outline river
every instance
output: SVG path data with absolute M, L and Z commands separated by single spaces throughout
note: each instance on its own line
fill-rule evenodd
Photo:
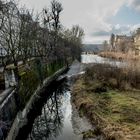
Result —
M 81 136 L 80 135 L 76 135 L 73 130 L 73 127 L 71 119 L 72 117 L 72 106 L 70 100 L 71 96 L 67 80 L 66 80 L 59 82 L 59 85 L 53 89 L 56 89 L 53 91 L 48 91 L 53 94 L 48 98 L 46 103 L 43 105 L 42 110 L 40 115 L 36 117 L 35 121 L 34 121 L 32 129 L 28 136 L 27 140 L 80 140 L 81 138 Z
M 103 64 L 108 64 L 119 67 L 123 67 L 127 65 L 127 63 L 123 61 L 119 61 L 111 59 L 101 57 L 97 55 L 89 54 L 88 55 L 85 54 L 81 55 L 82 60 L 80 61 L 85 64 L 91 64 L 96 63 L 100 64 L 98 63 Z
M 81 118 L 78 113 L 77 109 L 75 107 L 71 102 L 71 87 L 73 83 L 73 78 L 71 78 L 76 76 L 76 75 L 84 73 L 85 65 L 85 63 L 102 63 L 107 62 L 107 59 L 99 57 L 100 56 L 90 55 L 82 55 L 82 63 L 77 62 L 79 61 L 74 61 L 70 69 L 66 74 L 62 76 L 56 81 L 49 86 L 40 98 L 37 105 L 35 103 L 34 108 L 28 117 L 29 118 L 29 122 L 26 127 L 21 128 L 21 129 L 18 136 L 17 135 L 17 140 L 21 139 L 26 140 L 82 140 L 83 138 L 82 132 L 90 130 L 94 128 L 85 117 Z M 63 78 L 66 77 L 68 78 Z

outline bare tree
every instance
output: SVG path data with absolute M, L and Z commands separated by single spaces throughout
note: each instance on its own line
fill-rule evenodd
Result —
M 26 63 L 27 59 L 33 56 L 30 55 L 32 55 L 31 52 L 33 45 L 33 40 L 32 42 L 33 35 L 32 37 L 33 27 L 33 18 L 32 20 L 33 15 L 31 14 L 34 14 L 30 12 L 24 7 L 20 9 L 20 16 L 19 14 L 20 21 L 20 25 L 19 29 L 20 27 L 19 40 L 19 46 L 20 56 L 24 63 Z
M 113 51 L 114 49 L 115 51 L 114 44 L 115 40 L 115 36 L 112 32 L 110 39 L 110 43 Z
M 84 30 L 78 25 L 76 25 L 72 27 L 71 31 L 74 38 L 79 39 L 80 42 L 84 34 Z
M 107 41 L 106 39 L 103 43 L 104 51 L 107 51 L 108 50 L 108 46 L 109 46 Z
M 20 55 L 19 51 L 21 38 L 20 37 L 20 20 L 19 15 L 20 15 L 19 11 L 15 2 L 11 0 L 10 2 L 6 2 L 5 5 L 4 3 L 5 9 L 3 13 L 4 19 L 4 23 L 0 31 L 0 45 L 6 53 L 7 58 L 8 57 L 7 61 L 9 58 L 11 62 L 14 66 L 14 71 L 16 83 L 16 91 L 15 95 L 17 104 L 19 105 L 20 101 L 19 102 L 19 97 L 18 93 L 19 89 L 19 83 L 20 79 L 19 72 L 18 64 Z
M 4 23 L 4 13 L 6 12 L 6 8 L 3 2 L 3 1 L 0 0 L 0 29 L 3 27 Z
M 77 25 L 72 27 L 72 29 L 68 30 L 63 33 L 61 26 L 60 17 L 61 13 L 63 9 L 61 3 L 54 0 L 51 3 L 50 10 L 44 9 L 43 12 L 43 26 L 39 21 L 39 16 L 34 17 L 34 14 L 24 7 L 20 10 L 14 0 L 4 2 L 0 1 L 0 47 L 6 52 L 5 54 L 7 58 L 5 63 L 2 64 L 6 67 L 8 61 L 10 60 L 10 63 L 14 65 L 14 71 L 16 83 L 16 92 L 15 94 L 17 105 L 20 109 L 20 100 L 19 96 L 20 82 L 19 65 L 18 67 L 19 61 L 27 62 L 27 60 L 33 57 L 36 61 L 38 68 L 39 75 L 42 83 L 43 80 L 42 65 L 43 60 L 48 60 L 44 63 L 46 64 L 54 62 L 56 64 L 60 64 L 59 62 L 66 64 L 69 58 L 78 59 L 80 60 L 81 52 L 82 40 L 84 33 L 83 29 Z
M 71 55 L 73 60 L 76 59 L 80 60 L 81 56 L 82 41 L 82 39 L 84 35 L 84 30 L 78 25 L 76 25 L 72 27 L 72 29 L 64 31 L 64 35 L 63 35 L 64 37 L 67 41 L 67 43 L 71 51 L 71 52 L 70 56 Z
M 55 55 L 56 53 L 57 52 L 53 49 L 57 47 L 57 39 L 61 25 L 60 20 L 60 15 L 62 11 L 63 10 L 62 5 L 61 3 L 56 1 L 57 0 L 52 0 L 51 4 L 51 8 L 50 11 L 46 9 L 44 9 L 44 22 L 47 28 L 48 27 L 49 29 L 52 42 L 51 40 L 50 45 L 50 46 L 52 50 L 52 52 L 53 50 Z
M 57 0 L 53 0 L 51 3 L 51 13 L 52 23 L 53 29 L 55 32 L 59 32 L 58 31 L 60 28 L 60 14 L 62 11 L 63 10 L 62 5 L 61 3 L 56 1 Z
M 11 58 L 15 67 L 16 80 L 18 81 L 19 77 L 18 79 L 18 69 L 17 67 L 18 63 L 17 61 L 19 53 L 19 35 L 20 31 L 19 28 L 20 24 L 19 24 L 20 22 L 18 16 L 19 18 L 19 12 L 17 7 L 16 4 L 11 1 L 5 4 L 6 8 L 6 11 L 4 13 L 4 24 L 0 31 L 0 38 L 1 42 L 0 43 L 2 44 L 0 44 L 7 53 Z
M 44 19 L 44 23 L 48 29 L 49 28 L 51 30 L 56 31 L 54 32 L 58 32 L 58 30 L 59 30 L 61 26 L 60 21 L 60 15 L 63 10 L 62 5 L 61 3 L 55 0 L 52 0 L 50 10 L 48 9 L 44 9 L 43 11 Z

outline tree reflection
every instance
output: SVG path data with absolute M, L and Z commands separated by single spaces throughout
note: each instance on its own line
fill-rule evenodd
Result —
M 68 92 L 68 87 L 66 83 L 67 82 L 64 82 L 56 88 L 53 89 L 53 95 L 48 99 L 46 103 L 43 107 L 42 110 L 42 114 L 36 118 L 34 123 L 33 126 L 32 130 L 28 137 L 29 140 L 52 140 L 56 138 L 56 137 L 60 135 L 63 127 L 63 119 L 64 119 L 63 115 L 63 111 L 61 107 L 63 102 L 63 95 L 67 90 Z

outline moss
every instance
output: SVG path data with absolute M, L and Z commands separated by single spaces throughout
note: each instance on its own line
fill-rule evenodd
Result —
M 20 92 L 19 90 L 21 101 L 22 101 L 22 105 L 20 106 L 24 107 L 27 102 L 30 98 L 31 96 L 34 92 L 39 84 L 39 80 L 36 73 L 33 71 L 27 71 L 29 72 L 25 72 L 27 73 L 25 74 L 21 77 L 20 86 Z
M 61 64 L 57 62 L 52 63 L 48 64 L 44 64 L 40 62 L 40 60 L 36 61 L 38 62 L 34 61 L 30 62 L 30 69 L 25 69 L 25 67 L 20 68 L 20 78 L 21 76 L 20 83 L 20 87 L 19 92 L 21 103 L 21 108 L 25 108 L 24 107 L 37 88 L 42 82 L 43 80 L 49 76 L 50 76 L 56 72 L 58 70 L 64 66 L 64 65 L 62 62 Z M 39 67 L 38 65 L 39 62 Z
M 20 77 L 24 76 L 26 73 L 27 72 L 22 72 L 18 75 L 20 75 Z

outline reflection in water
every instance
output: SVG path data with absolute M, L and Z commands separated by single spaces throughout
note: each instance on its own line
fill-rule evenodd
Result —
M 72 110 L 70 100 L 70 92 L 68 88 L 68 86 L 66 82 L 61 83 L 63 84 L 58 83 L 61 84 L 54 90 L 53 90 L 52 94 L 45 104 L 42 109 L 41 115 L 40 115 L 35 119 L 31 132 L 28 136 L 28 140 L 64 140 L 68 139 L 72 140 L 76 140 L 80 139 L 73 133 L 73 130 L 71 120 L 71 116 Z
M 52 137 L 58 135 L 61 131 L 62 126 L 62 122 L 63 118 L 61 110 L 60 111 L 59 106 L 61 106 L 61 101 L 60 103 L 61 98 L 61 96 L 59 96 L 60 98 L 57 98 L 56 92 L 55 94 L 54 92 L 53 97 L 50 98 L 45 105 L 42 110 L 42 114 L 36 118 L 35 122 L 34 122 L 31 134 L 29 135 L 29 139 L 39 140 Z
M 16 139 L 17 140 L 69 140 L 82 140 L 82 136 L 80 135 L 87 126 L 84 120 L 83 122 L 85 123 L 81 123 L 80 118 L 76 120 L 77 116 L 74 119 L 74 113 L 71 113 L 75 111 L 73 111 L 70 98 L 71 98 L 71 96 L 68 84 L 66 80 L 59 78 L 60 81 L 56 81 L 50 85 L 47 89 L 45 89 L 38 101 L 35 102 L 32 109 L 28 115 L 28 124 L 22 128 L 21 129 Z M 74 75 L 80 74 L 79 72 L 83 73 L 84 65 L 76 62 L 71 67 L 67 75 L 69 78 Z M 90 63 L 90 62 L 94 63 L 98 62 L 103 63 L 105 59 L 97 56 L 83 55 L 82 58 L 82 62 L 85 63 Z M 70 85 L 73 83 L 74 78 L 68 80 Z M 77 130 L 77 127 L 79 131 L 75 131 L 75 127 Z M 82 124 L 81 128 L 85 128 L 81 130 L 80 126 Z M 80 122 L 80 125 L 77 124 L 77 122 Z M 75 134 L 74 131 L 79 133 Z M 86 130 L 89 130 L 88 126 Z M 91 127 L 90 127 L 91 130 L 93 128 Z

